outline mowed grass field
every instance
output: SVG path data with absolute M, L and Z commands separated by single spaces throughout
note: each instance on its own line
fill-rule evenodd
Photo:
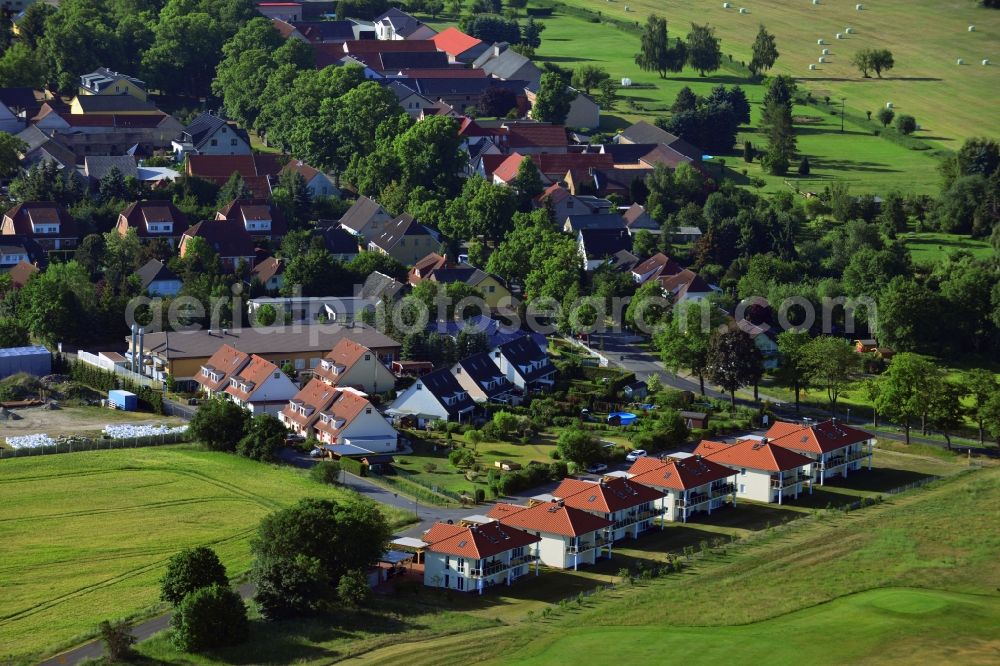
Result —
M 706 96 L 718 84 L 742 86 L 751 103 L 751 125 L 739 134 L 737 149 L 726 156 L 726 177 L 745 184 L 749 177 L 762 177 L 766 184 L 765 191 L 788 190 L 789 182 L 803 190 L 820 191 L 826 184 L 837 180 L 847 182 L 855 192 L 885 192 L 895 189 L 903 192 L 932 193 L 939 189 L 938 160 L 926 151 L 915 151 L 873 135 L 871 127 L 861 127 L 847 121 L 842 133 L 840 118 L 827 110 L 797 105 L 793 112 L 796 117 L 809 122 L 796 124 L 798 152 L 810 158 L 811 174 L 806 177 L 798 177 L 795 164 L 786 178 L 765 174 L 758 161 L 747 165 L 742 158 L 742 142 L 747 139 L 760 149 L 766 148 L 766 139 L 757 132 L 765 86 L 722 71 L 705 77 L 688 68 L 663 80 L 655 73 L 642 71 L 633 63 L 640 46 L 639 37 L 608 24 L 591 23 L 579 17 L 557 13 L 543 20 L 546 27 L 535 59 L 571 68 L 590 63 L 602 67 L 616 80 L 627 77 L 632 79 L 633 87 L 619 90 L 622 97 L 615 110 L 602 112 L 602 129 L 609 132 L 621 129 L 638 120 L 650 122 L 667 115 L 679 90 L 687 85 L 698 95 Z M 718 165 L 708 167 L 715 173 Z
M 923 232 L 905 234 L 902 238 L 903 243 L 907 246 L 916 264 L 927 265 L 932 265 L 942 262 L 951 254 L 961 251 L 966 251 L 978 258 L 988 258 L 994 255 L 994 251 L 989 241 L 973 239 L 969 237 L 951 234 Z
M 409 666 L 446 663 L 565 664 L 584 654 L 593 660 L 626 663 L 718 663 L 739 656 L 751 663 L 785 664 L 902 663 L 995 664 L 1000 644 L 995 628 L 1000 620 L 1000 567 L 995 556 L 1000 544 L 1000 468 L 988 467 L 888 499 L 879 505 L 846 514 L 828 513 L 786 529 L 766 530 L 747 545 L 735 548 L 714 546 L 682 574 L 624 586 L 553 610 L 547 617 L 531 614 L 497 629 L 386 647 L 355 661 L 378 664 L 404 658 Z
M 614 0 L 599 3 L 574 0 L 565 3 L 617 18 L 642 22 L 651 12 L 666 17 L 671 36 L 686 36 L 692 22 L 712 25 L 721 39 L 723 53 L 745 63 L 750 61 L 752 42 L 761 23 L 775 36 L 780 55 L 775 72 L 790 74 L 803 81 L 815 96 L 846 97 L 848 107 L 859 113 L 877 110 L 891 100 L 897 112 L 914 115 L 923 128 L 917 135 L 956 150 L 964 138 L 977 135 L 1000 136 L 1000 114 L 992 112 L 1000 98 L 1000 11 L 978 8 L 972 0 L 875 0 L 863 3 L 864 11 L 855 11 L 856 2 L 844 0 L 823 0 L 816 6 L 809 0 L 755 0 L 724 9 L 721 0 Z M 864 79 L 851 64 L 851 57 L 862 48 L 887 48 L 893 52 L 896 66 L 881 79 Z M 828 64 L 818 64 L 822 37 L 831 51 Z M 603 56 L 605 52 L 584 41 L 578 52 Z M 623 50 L 630 59 L 632 51 L 623 39 L 613 50 Z M 855 31 L 844 39 L 836 39 L 848 26 Z M 542 44 L 553 35 L 546 27 Z M 749 14 L 738 14 L 741 6 L 749 9 Z M 982 59 L 989 59 L 993 65 L 981 66 Z M 817 71 L 809 71 L 808 64 L 817 64 Z M 960 57 L 968 64 L 961 66 L 955 64 Z M 975 25 L 975 32 L 968 32 L 968 25 Z
M 217 551 L 232 577 L 249 569 L 249 540 L 262 516 L 305 497 L 345 498 L 347 493 L 313 482 L 301 471 L 262 464 L 227 454 L 207 452 L 188 446 L 179 446 L 55 455 L 0 461 L 0 632 L 0 663 L 29 661 L 30 657 L 93 632 L 100 620 L 138 614 L 158 603 L 158 584 L 167 559 L 186 546 L 209 545 Z M 390 514 L 389 519 L 398 523 L 403 515 Z

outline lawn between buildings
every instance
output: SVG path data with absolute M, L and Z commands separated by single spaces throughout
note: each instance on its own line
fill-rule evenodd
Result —
M 350 657 L 359 663 L 388 663 L 402 659 L 409 665 L 451 663 L 563 663 L 580 654 L 580 639 L 599 656 L 640 663 L 677 652 L 695 663 L 717 662 L 720 654 L 740 649 L 775 663 L 800 663 L 803 653 L 820 664 L 873 654 L 890 654 L 925 660 L 949 654 L 958 659 L 984 656 L 1000 613 L 1000 603 L 994 591 L 1000 583 L 1000 570 L 994 558 L 1000 537 L 982 516 L 995 514 L 1000 504 L 1000 469 L 991 467 L 966 473 L 957 458 L 948 461 L 879 451 L 876 456 L 882 471 L 862 472 L 821 492 L 834 504 L 872 495 L 931 474 L 953 477 L 849 513 L 812 509 L 806 502 L 780 506 L 745 503 L 686 524 L 673 524 L 615 547 L 613 559 L 576 572 L 544 570 L 541 575 L 481 597 L 420 588 L 419 581 L 409 581 L 394 595 L 378 598 L 367 611 L 284 623 L 255 623 L 251 643 L 207 656 L 178 655 L 164 634 L 138 646 L 142 656 L 163 664 L 222 664 L 256 662 L 328 663 Z M 684 574 L 618 586 L 582 600 L 558 603 L 620 581 L 618 570 L 659 567 L 669 552 L 682 553 L 695 551 Z M 582 636 L 586 633 L 607 638 L 604 646 Z
M 246 572 L 250 565 L 249 541 L 262 517 L 306 497 L 347 499 L 349 493 L 314 482 L 301 470 L 263 464 L 229 454 L 209 452 L 188 445 L 126 450 L 90 452 L 13 459 L 0 462 L 0 505 L 4 506 L 0 531 L 0 663 L 25 663 L 93 634 L 101 620 L 147 614 L 158 604 L 159 584 L 167 559 L 188 546 L 207 545 L 216 550 L 232 578 Z M 389 521 L 398 527 L 412 519 L 405 512 L 382 507 Z

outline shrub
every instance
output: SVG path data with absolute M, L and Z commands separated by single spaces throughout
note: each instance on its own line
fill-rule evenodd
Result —
M 342 467 L 339 462 L 330 460 L 325 460 L 319 462 L 310 469 L 310 477 L 317 482 L 331 485 L 338 484 Z
M 462 449 L 453 449 L 449 454 L 448 459 L 451 464 L 456 467 L 470 467 L 475 461 L 475 457 L 472 451 L 468 449 L 460 448 Z
M 877 113 L 877 120 L 881 123 L 883 127 L 888 127 L 892 122 L 895 116 L 895 112 L 889 108 L 881 108 Z
M 104 644 L 108 660 L 112 662 L 119 662 L 127 660 L 131 654 L 131 646 L 137 641 L 131 632 L 131 624 L 126 620 L 112 622 L 106 620 L 101 622 L 98 628 L 101 639 Z
M 166 573 L 161 580 L 161 599 L 176 606 L 189 594 L 196 590 L 218 584 L 228 587 L 229 583 L 225 568 L 212 548 L 201 546 L 181 551 L 168 560 Z
M 902 114 L 896 119 L 896 128 L 902 135 L 911 135 L 917 128 L 917 124 L 915 119 L 912 115 Z
M 557 461 L 549 464 L 548 468 L 549 472 L 549 478 L 553 481 L 560 481 L 569 475 L 569 472 L 567 463 L 562 461 Z
M 476 488 L 475 491 L 474 496 L 476 503 L 481 503 L 485 501 L 485 490 L 481 488 Z
M 804 156 L 799 163 L 798 170 L 798 174 L 802 176 L 809 176 L 811 169 L 808 157 Z
M 357 608 L 363 606 L 368 600 L 371 594 L 371 590 L 364 572 L 359 569 L 355 569 L 346 572 L 340 579 L 337 585 L 337 595 L 339 600 L 345 605 L 352 608 Z
M 185 596 L 171 618 L 171 625 L 173 629 L 172 641 L 178 649 L 188 652 L 200 652 L 214 648 L 237 644 L 247 639 L 249 626 L 245 606 L 238 593 L 226 586 L 220 585 L 213 586 L 197 590 Z
M 367 477 L 368 467 L 359 460 L 343 457 L 339 461 L 341 468 L 345 471 L 360 477 Z

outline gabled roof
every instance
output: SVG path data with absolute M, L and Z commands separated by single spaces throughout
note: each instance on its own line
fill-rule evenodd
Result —
M 481 352 L 458 361 L 453 367 L 453 371 L 457 372 L 459 368 L 474 381 L 489 398 L 506 393 L 512 390 L 514 386 L 506 377 L 492 360 L 487 352 Z
M 558 125 L 553 125 L 541 123 L 513 123 L 507 126 L 507 142 L 510 149 L 527 148 L 560 148 L 565 149 L 568 143 L 565 127 Z
M 23 287 L 27 282 L 31 276 L 39 272 L 39 268 L 33 264 L 22 259 L 7 272 L 11 279 L 11 284 L 16 288 Z
M 678 273 L 673 275 L 662 275 L 657 279 L 664 290 L 674 295 L 677 300 L 681 300 L 685 296 L 690 293 L 712 293 L 712 289 L 700 276 L 689 269 L 685 269 Z
M 632 229 L 660 229 L 660 225 L 650 216 L 643 205 L 634 202 L 621 216 L 625 221 L 626 226 Z
M 626 228 L 615 229 L 586 228 L 580 230 L 578 234 L 583 243 L 584 250 L 588 259 L 598 259 L 609 257 L 622 250 L 632 250 L 632 237 Z
M 338 226 L 332 225 L 327 226 L 319 226 L 315 229 L 314 233 L 323 239 L 325 248 L 332 254 L 337 255 L 356 255 L 359 251 L 358 244 L 358 240 L 356 235 Z
M 638 459 L 629 471 L 633 475 L 630 481 L 661 489 L 687 490 L 730 477 L 736 473 L 733 469 L 699 456 L 693 456 L 679 460 L 669 459 L 663 461 L 647 457 Z M 659 464 L 653 466 L 650 461 Z
M 365 410 L 372 407 L 365 394 L 348 387 L 338 390 L 333 398 L 320 414 L 320 418 L 315 421 L 315 428 L 330 435 L 332 439 L 336 439 Z
M 141 286 L 143 290 L 148 289 L 153 282 L 160 281 L 168 281 L 179 280 L 178 276 L 169 269 L 163 262 L 156 259 L 151 259 L 136 271 L 140 279 Z
M 281 210 L 272 204 L 267 199 L 253 199 L 233 200 L 221 208 L 216 217 L 230 223 L 236 223 L 245 229 L 245 223 L 246 219 L 269 220 L 271 224 L 270 231 L 262 235 L 279 236 L 284 235 L 287 231 L 287 222 Z
M 420 235 L 435 236 L 425 226 L 408 214 L 404 213 L 387 223 L 382 233 L 370 241 L 381 249 L 388 251 L 395 247 L 403 237 Z
M 661 144 L 686 157 L 695 162 L 701 162 L 701 150 L 673 134 L 657 127 L 645 121 L 640 121 L 621 132 L 620 138 L 635 144 Z
M 548 354 L 541 349 L 531 336 L 522 336 L 499 345 L 496 349 L 512 364 L 517 367 L 518 374 L 522 376 L 525 381 L 530 381 L 550 374 L 555 371 L 555 367 L 551 364 Z M 523 371 L 522 366 L 536 366 L 532 369 Z
M 477 560 L 492 557 L 519 547 L 523 547 L 541 541 L 539 537 L 516 528 L 495 521 L 468 527 L 436 524 L 423 536 L 423 540 L 429 544 L 428 551 Z
M 511 81 L 505 81 L 488 78 L 468 78 L 451 77 L 447 78 L 415 78 L 408 80 L 417 87 L 418 92 L 433 99 L 454 95 L 481 95 L 487 88 L 502 88 L 510 90 L 517 95 L 523 96 L 523 92 L 526 82 L 521 80 Z
M 280 372 L 279 368 L 273 363 L 257 355 L 253 355 L 248 363 L 229 377 L 230 383 L 225 389 L 226 393 L 235 397 L 242 401 L 252 401 L 254 393 L 275 373 Z M 246 390 L 238 384 L 246 384 Z M 237 384 L 232 383 L 233 379 L 237 380 Z
M 417 380 L 427 391 L 431 392 L 444 409 L 453 417 L 459 414 L 473 409 L 476 405 L 467 392 L 456 380 L 448 368 L 442 368 L 421 377 Z M 448 400 L 454 398 L 453 404 L 448 404 Z
M 477 160 L 482 166 L 485 179 L 491 180 L 496 171 L 504 161 L 508 159 L 508 155 L 498 154 L 483 154 Z M 516 168 L 514 173 L 516 174 Z M 513 178 L 513 176 L 508 177 Z
M 344 42 L 342 50 L 344 54 L 366 54 L 386 52 L 412 52 L 416 51 L 431 52 L 437 50 L 434 42 L 427 40 L 350 40 Z
M 406 37 L 414 32 L 425 24 L 409 14 L 395 7 L 394 6 L 373 20 L 376 23 L 387 23 L 391 25 L 395 34 Z
M 693 453 L 709 459 L 714 462 L 733 467 L 742 467 L 771 472 L 789 471 L 813 463 L 812 459 L 785 448 L 763 441 L 749 439 L 740 441 L 733 445 L 705 440 L 701 441 Z
M 177 123 L 172 117 L 162 113 L 152 114 L 131 115 L 114 113 L 91 113 L 75 114 L 63 113 L 58 116 L 72 128 L 81 128 L 80 132 L 92 128 L 139 129 L 150 129 L 159 127 L 166 121 Z
M 311 379 L 292 399 L 289 405 L 282 409 L 282 413 L 286 418 L 291 420 L 303 427 L 311 427 L 319 418 L 322 411 L 327 409 L 341 390 L 318 379 Z M 302 414 L 292 407 L 303 407 L 307 413 Z
M 219 391 L 226 386 L 231 375 L 244 367 L 250 360 L 250 355 L 224 343 L 217 349 L 194 377 L 195 381 L 210 391 Z M 214 371 L 221 379 L 213 380 L 205 371 L 208 370 Z
M 621 250 L 611 255 L 611 264 L 612 268 L 622 271 L 630 271 L 633 267 L 639 263 L 639 258 L 633 254 L 628 250 Z
M 648 273 L 652 273 L 649 279 L 654 279 L 665 276 L 675 275 L 685 270 L 681 265 L 661 252 L 658 252 L 635 267 L 632 272 L 639 277 Z
M 496 504 L 486 515 L 497 520 L 502 524 L 530 531 L 572 537 L 579 537 L 613 525 L 613 521 L 601 517 L 587 511 L 566 505 L 562 502 L 554 501 L 528 507 L 506 504 Z
M 329 21 L 297 21 L 290 24 L 305 38 L 312 43 L 327 43 L 344 42 L 355 39 L 354 23 L 346 20 L 333 20 Z
M 806 425 L 784 422 L 775 422 L 765 435 L 771 443 L 792 450 L 813 453 L 825 453 L 874 438 L 872 434 L 834 420 L 829 420 L 816 424 Z
M 377 300 L 393 301 L 399 293 L 408 288 L 409 285 L 400 282 L 392 277 L 376 271 L 367 276 L 360 290 L 356 295 L 362 298 Z
M 188 229 L 188 219 L 170 200 L 150 200 L 130 203 L 120 214 L 119 221 L 119 228 L 121 232 L 121 218 L 125 219 L 127 228 L 134 228 L 140 237 L 155 237 L 163 235 L 149 232 L 148 227 L 149 222 L 172 222 L 171 236 L 180 236 Z
M 482 41 L 463 32 L 454 27 L 449 27 L 438 33 L 430 39 L 435 45 L 437 49 L 450 55 L 456 57 L 469 50 L 482 44 Z
M 648 486 L 631 482 L 621 476 L 596 482 L 568 478 L 563 480 L 551 494 L 560 499 L 568 506 L 586 511 L 590 511 L 608 514 L 641 505 L 663 497 L 664 493 Z
M 307 184 L 314 178 L 322 172 L 318 169 L 301 160 L 292 157 L 285 166 L 281 168 L 280 173 L 292 172 L 300 174 Z
M 206 142 L 222 127 L 226 127 L 250 146 L 249 135 L 242 129 L 220 117 L 207 113 L 203 113 L 196 118 L 184 129 L 184 133 L 196 149 L 200 150 Z
M 481 65 L 481 69 L 500 79 L 509 80 L 516 76 L 523 77 L 528 76 L 531 82 L 537 81 L 541 75 L 541 70 L 532 63 L 530 59 L 508 48 L 498 55 L 492 57 Z
M 151 102 L 141 100 L 129 94 L 113 95 L 88 95 L 77 95 L 76 100 L 84 114 L 99 113 L 115 113 L 145 111 L 157 111 L 157 107 Z
M 257 278 L 261 284 L 266 284 L 272 278 L 276 276 L 280 276 L 284 271 L 286 264 L 282 261 L 272 256 L 269 256 L 255 265 L 251 272 Z
M 378 62 L 368 63 L 375 68 L 387 72 L 410 68 L 433 69 L 449 69 L 447 54 L 437 51 L 411 51 L 407 52 L 382 52 L 378 54 Z
M 531 156 L 540 172 L 552 180 L 557 181 L 562 180 L 566 173 L 572 170 L 579 170 L 585 172 L 591 169 L 613 168 L 613 161 L 611 156 L 606 154 L 586 153 L 542 153 Z
M 140 88 L 145 89 L 145 82 L 137 78 L 111 70 L 105 67 L 99 67 L 95 71 L 80 76 L 80 80 L 82 87 L 98 92 L 103 90 L 118 80 L 125 80 Z
M 340 224 L 350 229 L 356 233 L 360 233 L 372 220 L 378 217 L 387 220 L 391 218 L 387 211 L 377 202 L 365 196 L 361 195 L 339 220 Z
M 423 280 L 430 278 L 434 272 L 449 265 L 447 257 L 432 251 L 417 261 L 408 273 L 408 282 L 414 286 Z
M 348 371 L 366 354 L 372 355 L 374 362 L 378 362 L 371 350 L 366 347 L 343 337 L 326 356 L 323 360 L 333 365 L 337 372 L 327 369 L 326 365 L 322 362 L 313 369 L 314 375 L 323 379 L 332 385 L 337 385 Z
M 8 87 L 4 88 L 0 88 L 0 103 L 3 103 L 10 110 L 15 113 L 19 110 L 24 110 L 27 118 L 31 118 L 37 113 L 40 108 L 42 103 L 40 100 L 43 94 L 29 87 Z
M 89 155 L 84 157 L 84 170 L 87 176 L 96 180 L 99 180 L 109 173 L 113 168 L 117 168 L 123 177 L 138 177 L 137 163 L 135 157 L 131 155 L 111 156 L 91 156 Z
M 505 183 L 511 183 L 516 176 L 519 168 L 526 157 L 516 152 L 514 152 L 501 161 L 499 165 L 495 167 L 492 172 L 493 177 Z
M 584 229 L 598 229 L 619 230 L 627 228 L 625 222 L 621 216 L 616 214 L 611 213 L 597 214 L 592 213 L 590 214 L 576 214 L 567 216 L 565 223 L 568 224 L 568 231 L 575 232 Z
M 269 177 L 277 176 L 287 164 L 288 157 L 274 154 L 232 155 L 205 155 L 189 154 L 187 158 L 186 171 L 187 175 L 202 178 L 220 186 L 225 184 L 234 173 L 239 173 L 254 196 L 262 198 L 270 196 L 271 188 Z
M 255 253 L 253 240 L 242 224 L 233 224 L 224 220 L 216 220 L 212 219 L 200 222 L 190 227 L 182 236 L 187 237 L 199 237 L 204 238 L 211 248 L 222 258 L 236 258 L 253 257 Z
M 42 237 L 76 238 L 78 234 L 76 222 L 63 207 L 58 204 L 50 202 L 24 202 L 13 207 L 5 213 L 5 217 L 9 217 L 13 223 L 11 233 L 33 238 Z M 37 234 L 33 231 L 32 222 L 57 223 L 61 226 L 57 234 Z M 8 227 L 4 224 L 5 233 Z

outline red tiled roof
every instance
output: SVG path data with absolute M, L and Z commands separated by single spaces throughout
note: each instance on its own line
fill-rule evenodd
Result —
M 427 255 L 416 262 L 413 267 L 408 273 L 408 281 L 410 285 L 415 285 L 425 279 L 429 278 L 434 271 L 447 265 L 447 258 L 435 252 L 432 252 Z
M 660 466 L 641 472 L 629 471 L 635 475 L 630 480 L 634 482 L 658 488 L 666 488 L 680 490 L 687 490 L 727 478 L 735 474 L 733 469 L 699 456 L 694 456 L 678 460 L 672 459 L 660 462 Z M 643 458 L 639 460 L 650 460 L 650 458 Z
M 281 173 L 288 172 L 295 172 L 300 174 L 307 183 L 320 173 L 319 170 L 304 162 L 304 161 L 293 158 L 281 169 Z
M 807 426 L 793 423 L 781 422 L 775 422 L 765 435 L 771 443 L 793 450 L 814 453 L 825 453 L 871 439 L 873 435 L 865 431 L 832 420 L 828 420 L 818 424 Z
M 362 411 L 371 407 L 371 403 L 361 393 L 349 388 L 340 389 L 328 406 L 322 410 L 320 417 L 315 423 L 316 430 L 324 432 L 330 435 L 331 441 L 336 439 L 345 428 L 349 426 Z
M 453 56 L 457 56 L 482 43 L 480 40 L 465 33 L 454 27 L 449 27 L 433 36 L 430 40 L 438 50 L 443 51 Z
M 24 202 L 13 207 L 6 212 L 3 220 L 2 231 L 3 235 L 21 235 L 36 238 L 77 238 L 77 223 L 62 206 L 49 202 Z M 33 232 L 32 220 L 43 221 L 47 223 L 58 222 L 60 226 L 59 232 L 54 234 L 37 234 Z
M 195 381 L 211 391 L 218 391 L 227 385 L 229 377 L 243 368 L 250 361 L 250 355 L 246 354 L 227 344 L 223 344 L 208 360 L 195 376 Z M 205 368 L 211 369 L 217 372 L 221 378 L 216 382 L 203 372 Z
M 12 286 L 16 288 L 20 288 L 24 286 L 31 276 L 39 272 L 39 268 L 33 264 L 29 263 L 22 259 L 8 271 L 11 281 Z
M 507 135 L 509 147 L 513 149 L 524 147 L 543 148 L 565 148 L 568 144 L 565 127 L 558 125 L 534 124 L 515 124 L 508 127 Z
M 564 500 L 566 505 L 587 511 L 595 511 L 603 513 L 610 513 L 640 505 L 664 497 L 663 493 L 647 486 L 632 483 L 628 479 L 614 478 L 605 481 L 597 482 L 584 481 L 576 479 L 564 479 L 551 495 Z
M 280 370 L 275 364 L 259 356 L 253 355 L 249 363 L 230 377 L 230 379 L 236 379 L 248 384 L 248 390 L 244 390 L 231 382 L 226 388 L 225 392 L 236 397 L 241 400 L 246 401 L 251 400 L 254 393 L 267 379 Z
M 508 156 L 500 154 L 487 154 L 482 156 L 482 164 L 486 179 L 491 180 L 496 170 L 508 157 Z
M 539 195 L 534 199 L 539 203 L 543 203 L 550 198 L 554 204 L 557 204 L 572 196 L 570 192 L 563 186 L 557 182 L 551 185 L 547 188 Z
M 571 170 L 577 170 L 586 171 L 592 168 L 599 169 L 611 169 L 613 165 L 613 159 L 611 155 L 590 153 L 568 153 L 564 154 L 552 153 L 541 153 L 532 157 L 541 172 L 552 179 L 558 180 Z
M 540 541 L 539 537 L 516 528 L 504 525 L 498 522 L 490 522 L 485 524 L 461 528 L 457 531 L 450 529 L 456 526 L 439 527 L 436 523 L 424 536 L 423 540 L 429 543 L 428 551 L 475 559 L 483 559 Z M 448 535 L 440 539 L 440 535 Z
M 305 415 L 291 409 L 291 405 L 284 407 L 281 412 L 286 418 L 304 427 L 309 427 L 318 420 L 321 412 L 329 406 L 340 390 L 318 379 L 312 379 L 293 397 L 291 403 L 300 404 L 313 411 Z
M 345 373 L 367 353 L 374 354 L 370 349 L 343 337 L 323 359 L 329 361 L 342 368 L 339 374 L 335 374 L 331 371 L 325 370 L 322 363 L 313 368 L 314 375 L 323 379 L 332 385 L 337 385 Z
M 120 213 L 117 226 L 119 233 L 124 234 L 128 228 L 134 228 L 139 238 L 150 237 L 161 237 L 165 235 L 148 232 L 147 222 L 161 222 L 168 221 L 172 223 L 172 232 L 165 236 L 180 236 L 188 229 L 188 222 L 186 216 L 169 200 L 137 201 L 129 205 Z
M 216 219 L 237 224 L 245 229 L 245 223 L 247 219 L 256 220 L 270 220 L 270 231 L 255 235 L 270 236 L 283 236 L 287 231 L 287 222 L 280 210 L 276 206 L 272 206 L 266 199 L 255 198 L 246 200 L 234 200 L 224 206 L 217 212 Z
M 494 178 L 497 178 L 506 183 L 511 182 L 516 175 L 521 163 L 526 157 L 516 152 L 508 156 L 497 166 L 493 170 L 492 174 Z
M 501 523 L 529 531 L 575 537 L 590 533 L 614 525 L 611 521 L 584 510 L 569 506 L 561 502 L 548 502 L 529 507 L 518 507 L 514 505 L 496 505 L 486 516 L 498 519 Z
M 790 450 L 767 442 L 750 439 L 740 441 L 732 445 L 704 440 L 699 444 L 694 453 L 710 459 L 715 462 L 733 467 L 743 467 L 772 472 L 788 471 L 813 463 L 812 459 Z
M 643 275 L 653 270 L 653 274 L 650 279 L 654 279 L 663 276 L 675 275 L 685 270 L 682 266 L 661 252 L 650 257 L 632 269 L 632 273 L 639 275 Z
M 252 273 L 263 285 L 273 277 L 282 273 L 286 264 L 272 256 L 262 259 L 253 269 Z
M 387 52 L 429 52 L 437 50 L 435 43 L 430 40 L 350 40 L 343 43 L 342 48 L 344 54 L 356 54 L 360 53 L 367 54 Z M 338 44 L 334 46 L 342 46 Z
M 223 184 L 229 179 L 233 173 L 238 173 L 245 179 L 255 177 L 276 176 L 289 161 L 287 155 L 267 154 L 241 155 L 199 155 L 191 154 L 187 156 L 186 174 Z
M 185 245 L 185 238 L 202 237 L 216 253 L 223 259 L 230 259 L 247 258 L 251 262 L 255 254 L 253 240 L 242 224 L 237 225 L 231 224 L 224 220 L 205 220 L 190 227 L 183 235 L 181 241 L 181 256 L 184 257 Z

